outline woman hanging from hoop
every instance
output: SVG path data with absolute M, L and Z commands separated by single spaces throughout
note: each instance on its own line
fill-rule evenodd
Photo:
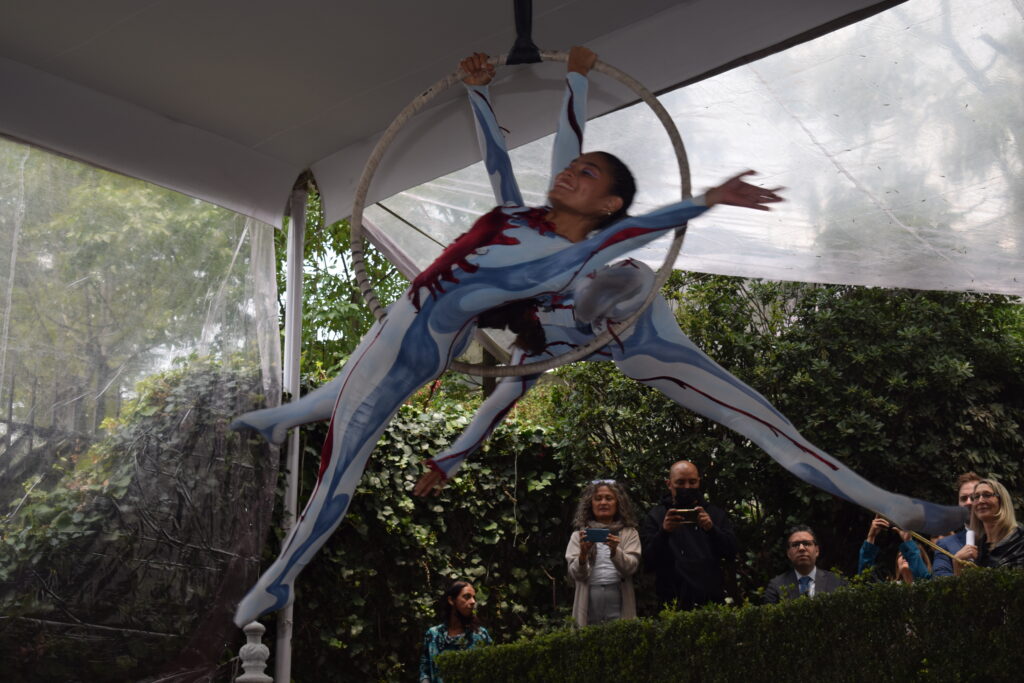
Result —
M 281 554 L 240 603 L 234 621 L 241 626 L 264 613 L 279 609 L 292 602 L 294 579 L 342 520 L 371 451 L 394 413 L 414 391 L 446 370 L 452 360 L 465 349 L 479 315 L 521 300 L 536 300 L 551 306 L 580 280 L 610 260 L 684 225 L 717 203 L 762 210 L 781 199 L 775 191 L 746 184 L 743 173 L 708 191 L 703 200 L 685 200 L 636 218 L 624 215 L 632 199 L 629 170 L 614 155 L 593 151 L 573 158 L 556 176 L 549 193 L 549 206 L 529 209 L 520 203 L 501 206 L 482 217 L 413 282 L 406 295 L 392 305 L 386 318 L 372 326 L 330 389 L 336 396 L 316 489 L 284 543 Z M 595 58 L 589 51 L 575 50 L 569 64 L 568 86 L 562 120 L 575 125 L 586 95 L 586 73 Z M 487 170 L 503 182 L 513 181 L 499 134 L 488 138 Z M 264 410 L 240 417 L 232 426 L 257 428 L 272 439 L 278 435 Z M 482 107 L 490 108 L 485 98 L 472 99 L 479 123 Z M 310 407 L 325 399 L 310 393 Z

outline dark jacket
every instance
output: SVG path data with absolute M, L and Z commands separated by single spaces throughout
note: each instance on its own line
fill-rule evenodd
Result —
M 686 524 L 670 534 L 661 529 L 667 510 L 673 506 L 672 496 L 666 495 L 662 500 L 662 504 L 651 509 L 642 522 L 640 532 L 645 571 L 655 572 L 657 595 L 661 604 L 667 604 L 678 599 L 680 607 L 687 609 L 710 602 L 722 602 L 725 597 L 723 583 L 722 560 L 734 560 L 737 550 L 736 538 L 731 523 L 723 509 L 705 503 L 701 505 L 712 519 L 713 527 L 707 533 L 694 524 Z
M 764 594 L 764 603 L 773 604 L 781 601 L 800 597 L 799 586 L 795 570 L 791 569 L 775 577 L 769 583 Z M 827 570 L 817 568 L 814 590 L 815 596 L 831 592 L 847 585 L 847 580 Z
M 983 538 L 979 540 L 979 555 L 977 563 L 979 566 L 992 568 L 1011 567 L 1024 568 L 1024 529 L 1019 525 L 992 550 L 988 549 L 988 544 Z

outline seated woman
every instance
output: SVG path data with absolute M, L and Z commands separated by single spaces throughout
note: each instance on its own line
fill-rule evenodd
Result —
M 971 495 L 972 505 L 969 527 L 976 535 L 977 545 L 969 544 L 956 553 L 957 558 L 974 562 L 979 566 L 993 568 L 1007 567 L 1024 568 L 1024 528 L 1017 522 L 1010 494 L 1004 486 L 994 478 L 990 477 L 977 482 Z M 954 572 L 959 575 L 961 563 L 954 563 Z
M 442 683 L 442 679 L 437 672 L 436 659 L 441 653 L 449 651 L 463 651 L 486 645 L 492 644 L 492 639 L 486 628 L 482 626 L 475 612 L 476 604 L 475 591 L 472 585 L 464 581 L 454 581 L 440 599 L 440 611 L 442 618 L 442 623 L 428 629 L 425 635 L 420 659 L 419 676 L 420 683 Z
M 641 545 L 633 507 L 623 487 L 610 479 L 590 483 L 582 493 L 573 522 L 574 530 L 570 537 L 566 552 L 569 574 L 575 583 L 573 615 L 578 628 L 614 620 L 636 618 L 636 603 L 632 578 L 639 566 L 641 555 Z
M 397 409 L 420 387 L 440 375 L 467 346 L 479 315 L 523 300 L 536 300 L 550 305 L 579 281 L 611 260 L 683 226 L 718 203 L 763 210 L 782 199 L 773 191 L 744 183 L 745 172 L 708 191 L 701 200 L 685 200 L 641 216 L 627 216 L 633 179 L 623 162 L 603 151 L 578 155 L 559 171 L 548 195 L 548 206 L 536 208 L 506 203 L 482 217 L 413 282 L 406 294 L 392 305 L 386 318 L 374 325 L 351 356 L 340 376 L 320 392 L 313 392 L 296 407 L 250 413 L 233 422 L 233 428 L 255 428 L 276 443 L 283 439 L 282 425 L 320 413 L 323 405 L 334 405 L 317 484 L 305 508 L 283 544 L 281 554 L 240 603 L 234 620 L 240 627 L 263 613 L 280 609 L 293 601 L 295 578 L 343 519 L 371 451 Z
M 931 577 L 927 556 L 922 553 L 917 543 L 913 541 L 910 533 L 892 526 L 888 521 L 881 517 L 875 517 L 870 525 L 867 537 L 860 549 L 858 568 L 858 574 L 869 568 L 876 568 L 880 547 L 877 543 L 879 533 L 886 530 L 897 531 L 901 539 L 899 550 L 896 560 L 896 570 L 893 580 L 911 583 L 916 579 L 927 579 Z

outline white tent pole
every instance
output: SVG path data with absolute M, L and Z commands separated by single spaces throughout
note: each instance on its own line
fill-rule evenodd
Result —
M 303 187 L 293 190 L 290 200 L 290 219 L 286 256 L 287 261 L 283 389 L 290 393 L 292 401 L 298 400 L 300 389 L 300 356 L 301 352 L 304 243 L 306 224 L 305 213 L 307 190 Z M 299 464 L 300 446 L 298 429 L 292 429 L 287 444 L 287 465 L 288 475 L 285 490 L 285 511 L 283 523 L 286 538 L 297 516 L 299 479 Z M 275 681 L 291 681 L 291 639 L 293 623 L 293 604 L 279 612 L 275 652 Z

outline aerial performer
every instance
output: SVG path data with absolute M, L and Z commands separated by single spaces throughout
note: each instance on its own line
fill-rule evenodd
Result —
M 581 154 L 588 72 L 597 59 L 591 51 L 575 47 L 569 57 L 566 92 L 558 126 L 547 207 L 524 207 L 485 87 L 494 73 L 483 55 L 474 55 L 462 63 L 487 167 L 500 205 L 480 219 L 421 274 L 364 337 L 337 379 L 293 403 L 241 415 L 231 427 L 256 429 L 273 443 L 283 443 L 289 427 L 331 418 L 316 488 L 286 540 L 279 556 L 240 603 L 234 621 L 240 626 L 293 601 L 295 578 L 342 520 L 369 455 L 394 413 L 413 392 L 442 373 L 464 351 L 479 320 L 520 331 L 514 364 L 549 355 L 589 341 L 608 321 L 624 317 L 645 296 L 644 284 L 653 280 L 648 269 L 630 260 L 601 269 L 608 262 L 672 230 L 684 230 L 688 221 L 720 203 L 765 211 L 781 199 L 776 190 L 757 187 L 742 180 L 750 171 L 735 176 L 699 198 L 680 201 L 639 217 L 626 214 L 636 189 L 632 176 L 620 159 L 602 151 Z M 590 360 L 614 360 L 624 373 L 661 390 L 678 403 L 748 436 L 798 476 L 835 494 L 872 508 L 908 528 L 954 528 L 961 523 L 960 511 L 890 494 L 870 484 L 810 444 L 761 396 L 711 361 L 679 329 L 665 301 L 659 297 L 625 336 L 593 355 Z M 455 473 L 463 459 L 475 449 L 537 378 L 505 378 L 452 448 L 427 463 L 431 469 L 414 490 L 421 495 Z

